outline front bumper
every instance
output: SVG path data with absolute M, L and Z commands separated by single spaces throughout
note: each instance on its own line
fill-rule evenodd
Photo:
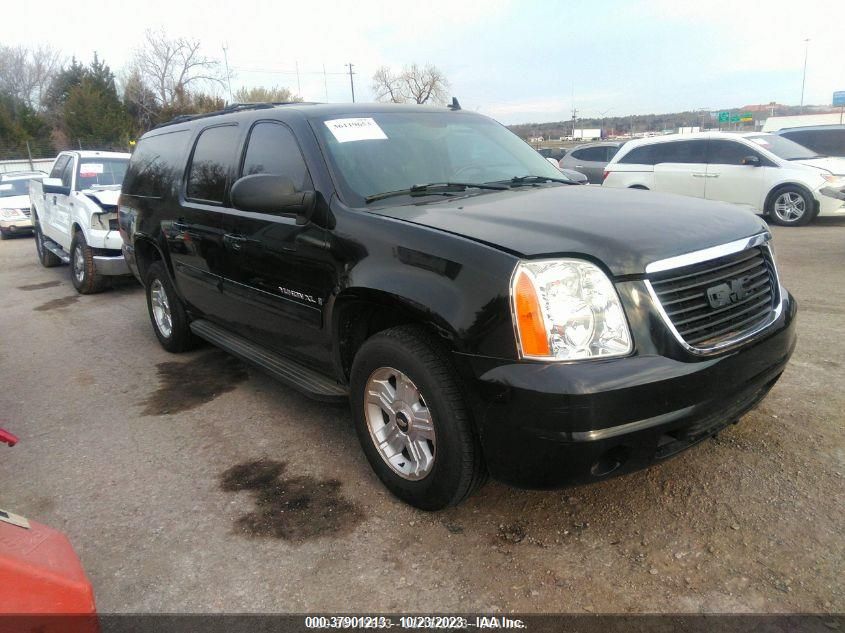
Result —
M 33 229 L 33 225 L 30 218 L 17 218 L 13 220 L 0 220 L 0 229 L 4 233 L 10 234 L 23 233 L 30 233 Z
M 517 486 L 545 488 L 595 480 L 641 468 L 672 455 L 718 432 L 756 405 L 779 378 L 796 344 L 794 299 L 786 293 L 781 317 L 754 341 L 722 355 L 703 358 L 649 354 L 611 360 L 556 364 L 506 361 L 458 354 L 458 361 L 469 383 L 485 459 L 493 477 Z
M 127 275 L 131 272 L 122 254 L 115 256 L 96 255 L 93 257 L 95 268 L 98 274 L 108 276 Z
M 845 215 L 845 189 L 842 189 L 830 186 L 825 186 L 818 190 L 819 216 L 828 216 Z

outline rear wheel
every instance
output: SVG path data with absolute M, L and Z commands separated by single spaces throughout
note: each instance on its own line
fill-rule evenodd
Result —
M 94 294 L 102 291 L 106 285 L 106 279 L 96 271 L 93 249 L 88 245 L 82 232 L 78 230 L 72 239 L 70 252 L 71 258 L 71 279 L 74 286 L 80 294 Z
M 437 510 L 459 503 L 481 485 L 486 477 L 481 451 L 460 386 L 460 380 L 445 349 L 435 337 L 417 326 L 401 326 L 381 332 L 366 341 L 355 356 L 351 377 L 351 400 L 356 431 L 365 454 L 377 475 L 390 491 L 405 502 L 424 510 Z
M 145 278 L 145 286 L 148 310 L 155 334 L 161 344 L 167 351 L 175 353 L 186 351 L 198 346 L 199 340 L 190 329 L 190 322 L 184 306 L 176 293 L 164 264 L 160 261 L 155 261 L 150 265 Z
M 776 191 L 771 197 L 767 211 L 771 222 L 781 226 L 803 226 L 810 222 L 814 215 L 814 200 L 805 190 L 795 186 L 787 186 Z
M 45 243 L 46 239 L 43 234 L 39 225 L 36 225 L 35 230 L 35 242 L 38 258 L 41 265 L 48 268 L 58 266 L 62 263 L 61 259 L 45 247 Z

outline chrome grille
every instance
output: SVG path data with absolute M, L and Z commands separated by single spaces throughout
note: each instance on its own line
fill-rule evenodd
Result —
M 648 279 L 655 297 L 677 336 L 691 348 L 702 351 L 723 347 L 748 336 L 773 321 L 779 302 L 778 282 L 770 247 L 766 244 L 761 244 L 726 255 L 649 275 Z

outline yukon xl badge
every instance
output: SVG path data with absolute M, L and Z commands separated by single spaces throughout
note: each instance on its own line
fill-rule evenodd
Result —
M 709 304 L 712 308 L 717 309 L 744 300 L 750 292 L 746 289 L 747 277 L 734 279 L 729 282 L 716 285 L 706 289 L 706 296 Z
M 317 297 L 284 287 L 280 286 L 279 289 L 282 295 L 288 297 L 314 305 L 321 306 L 323 305 L 323 298 Z

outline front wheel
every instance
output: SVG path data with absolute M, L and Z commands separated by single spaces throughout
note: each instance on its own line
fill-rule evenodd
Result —
M 71 258 L 71 279 L 74 286 L 80 294 L 94 294 L 102 291 L 106 285 L 105 277 L 97 273 L 94 258 L 94 251 L 87 243 L 82 232 L 78 230 L 72 239 L 70 252 Z
M 794 186 L 788 186 L 780 189 L 771 197 L 771 201 L 767 210 L 770 220 L 775 224 L 782 226 L 802 226 L 807 224 L 813 219 L 814 199 L 802 189 Z
M 401 326 L 378 333 L 363 344 L 354 359 L 350 383 L 355 428 L 366 457 L 379 478 L 392 493 L 409 504 L 424 510 L 437 510 L 458 504 L 482 484 L 486 476 L 480 448 L 460 386 L 459 378 L 444 347 L 434 336 L 417 326 Z
M 190 329 L 188 316 L 184 306 L 176 293 L 164 264 L 160 261 L 155 261 L 150 265 L 145 278 L 145 287 L 148 310 L 155 334 L 162 346 L 168 351 L 174 353 L 186 351 L 196 347 L 199 341 Z

